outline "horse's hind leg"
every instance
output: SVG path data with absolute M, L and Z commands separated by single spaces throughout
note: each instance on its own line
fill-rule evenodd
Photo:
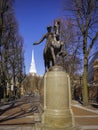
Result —
M 47 67 L 46 60 L 44 60 L 44 61 L 45 73 L 47 71 Z
M 56 63 L 56 58 L 53 47 L 51 47 L 52 60 L 52 65 L 54 66 Z
M 45 71 L 46 73 L 48 68 L 49 70 L 50 65 L 48 59 L 45 58 L 44 61 Z
M 48 59 L 47 63 L 47 67 L 49 70 L 50 66 L 50 61 Z

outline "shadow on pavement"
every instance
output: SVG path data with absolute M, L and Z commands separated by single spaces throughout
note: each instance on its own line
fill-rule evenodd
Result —
M 0 124 L 1 124 L 6 121 L 16 119 L 21 118 L 32 115 L 34 113 L 38 113 L 39 112 L 38 108 L 38 104 L 35 100 L 35 102 L 32 102 L 32 103 L 25 99 L 26 100 L 21 101 L 17 101 L 9 102 L 3 105 L 0 105 L 1 106 L 0 113 Z

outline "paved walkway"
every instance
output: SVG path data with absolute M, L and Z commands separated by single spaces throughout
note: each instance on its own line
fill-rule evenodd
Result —
M 35 130 L 34 126 L 0 126 L 0 130 Z
M 80 104 L 78 103 L 73 103 L 72 106 L 72 108 L 75 120 L 77 126 L 78 125 L 82 127 L 80 128 L 83 128 L 85 130 L 98 130 L 98 107 L 97 109 L 90 106 L 84 107 Z
M 38 107 L 39 103 L 39 100 L 35 97 L 36 98 L 29 97 L 29 99 L 27 98 L 23 98 L 22 100 L 14 102 L 0 106 L 0 130 L 42 130 L 41 127 L 35 127 L 38 125 L 36 124 L 40 122 L 40 111 Z M 73 114 L 76 124 L 76 126 L 80 126 L 85 130 L 98 130 L 98 107 L 97 109 L 90 106 L 84 107 L 80 104 L 76 102 L 75 101 L 72 105 Z M 52 130 L 52 129 L 46 129 L 48 130 Z M 54 129 L 53 130 L 57 130 L 58 129 Z M 63 130 L 62 128 L 61 130 Z

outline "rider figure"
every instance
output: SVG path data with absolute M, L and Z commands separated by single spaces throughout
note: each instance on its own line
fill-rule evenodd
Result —
M 50 44 L 53 39 L 53 35 L 54 35 L 52 32 L 52 26 L 48 26 L 47 29 L 48 32 L 37 42 L 33 43 L 33 45 L 36 45 L 41 43 L 41 41 L 42 43 L 44 39 L 47 39 L 46 44 L 47 48 L 49 43 Z
M 51 53 L 53 58 L 55 59 L 55 56 L 52 45 L 54 38 L 54 33 L 52 31 L 52 26 L 48 26 L 47 29 L 48 32 L 37 42 L 33 43 L 33 45 L 37 45 L 41 43 L 41 41 L 42 43 L 45 38 L 46 40 L 46 47 L 44 49 L 44 54 L 43 52 L 44 60 L 45 70 L 46 72 L 46 67 L 47 65 L 49 69 L 50 65 L 50 62 L 49 64 L 50 58 L 50 51 Z M 47 51 L 48 53 L 48 58 L 46 55 Z
M 52 27 L 53 26 L 48 26 L 47 29 L 48 32 L 37 42 L 33 43 L 33 45 L 37 45 L 41 43 L 41 41 L 42 43 L 45 38 L 46 40 L 46 47 L 44 49 L 44 54 L 43 52 L 44 59 L 45 71 L 47 66 L 49 68 L 52 64 L 52 66 L 56 65 L 56 60 L 57 54 L 60 54 L 61 53 L 61 49 L 63 45 L 63 43 L 64 42 L 60 41 L 60 37 L 59 32 L 60 34 L 59 30 L 60 32 L 60 26 L 59 28 L 60 24 L 58 21 L 57 24 L 55 24 L 54 28 L 53 29 L 54 29 L 52 33 Z

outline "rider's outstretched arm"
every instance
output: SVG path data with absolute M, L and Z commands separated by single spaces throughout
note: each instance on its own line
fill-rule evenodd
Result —
M 33 45 L 37 45 L 41 43 L 42 41 L 43 43 L 43 41 L 46 37 L 46 35 L 45 35 L 37 42 L 33 43 Z

